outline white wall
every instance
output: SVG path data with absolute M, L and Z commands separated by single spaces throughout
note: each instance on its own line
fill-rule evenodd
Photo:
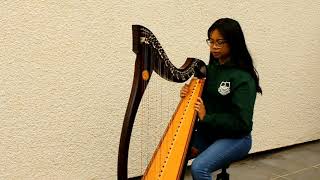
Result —
M 1 1 L 0 10 L 0 129 L 0 179 L 116 179 L 117 154 L 121 127 L 131 87 L 135 55 L 132 51 L 131 24 L 140 24 L 149 28 L 157 37 L 172 62 L 177 66 L 181 66 L 187 57 L 195 57 L 208 61 L 208 48 L 205 42 L 207 29 L 217 19 L 223 17 L 235 18 L 242 25 L 250 51 L 260 74 L 263 96 L 258 95 L 254 117 L 254 144 L 251 153 L 318 139 L 320 135 L 319 121 L 320 113 L 320 86 L 318 82 L 320 75 L 320 3 L 312 0 L 283 2 L 275 1 L 200 1 L 156 1 L 152 0 L 108 2 L 91 0 L 85 1 Z M 154 74 L 153 79 L 158 80 L 148 92 L 149 101 L 145 100 L 137 119 L 137 126 L 134 131 L 133 144 L 130 155 L 130 175 L 138 175 L 143 171 L 138 165 L 143 168 L 149 155 L 140 152 L 141 148 L 150 154 L 158 141 L 151 139 L 161 135 L 161 130 L 166 124 L 179 100 L 178 94 L 181 84 L 169 83 L 161 80 Z M 152 144 L 139 142 L 143 136 L 150 136 Z M 146 121 L 152 114 L 160 125 L 152 126 L 152 120 Z M 160 103 L 161 107 L 167 107 L 167 110 L 157 110 L 160 104 L 153 99 L 163 99 Z

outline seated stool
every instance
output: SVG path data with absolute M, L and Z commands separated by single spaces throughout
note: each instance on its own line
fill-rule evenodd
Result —
M 217 176 L 217 179 L 215 180 L 229 180 L 229 175 L 226 170 L 227 170 L 228 166 L 223 168 L 222 169 L 221 174 L 220 172 Z

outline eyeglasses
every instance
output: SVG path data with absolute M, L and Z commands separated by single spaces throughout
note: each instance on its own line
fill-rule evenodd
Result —
M 206 41 L 209 46 L 211 46 L 215 45 L 217 49 L 218 48 L 222 48 L 225 43 L 227 43 L 227 41 L 222 39 L 220 39 L 214 42 L 215 41 L 211 39 L 207 39 Z

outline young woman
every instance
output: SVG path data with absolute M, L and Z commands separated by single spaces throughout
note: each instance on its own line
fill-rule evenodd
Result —
M 208 30 L 208 37 L 207 42 L 210 48 L 210 58 L 208 66 L 207 77 L 203 92 L 202 98 L 198 98 L 195 108 L 198 114 L 199 120 L 191 142 L 192 148 L 192 156 L 195 157 L 191 166 L 191 171 L 193 179 L 198 180 L 212 180 L 211 173 L 228 165 L 232 162 L 240 159 L 247 155 L 251 147 L 252 141 L 251 136 L 253 111 L 257 92 L 262 94 L 262 90 L 259 84 L 259 79 L 246 45 L 243 33 L 239 23 L 233 19 L 227 18 L 216 20 Z M 185 97 L 188 90 L 187 84 L 181 88 L 180 96 Z

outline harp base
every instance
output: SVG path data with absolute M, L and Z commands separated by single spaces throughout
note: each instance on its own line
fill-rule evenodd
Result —
M 217 179 L 215 180 L 229 180 L 229 176 L 231 176 L 227 173 L 226 169 L 227 171 L 227 168 L 222 168 L 222 169 L 221 173 L 217 174 Z M 136 177 L 128 178 L 128 180 L 141 180 L 142 178 L 142 176 L 140 176 Z M 181 176 L 183 177 L 185 176 Z M 185 178 L 181 178 L 183 179 Z

